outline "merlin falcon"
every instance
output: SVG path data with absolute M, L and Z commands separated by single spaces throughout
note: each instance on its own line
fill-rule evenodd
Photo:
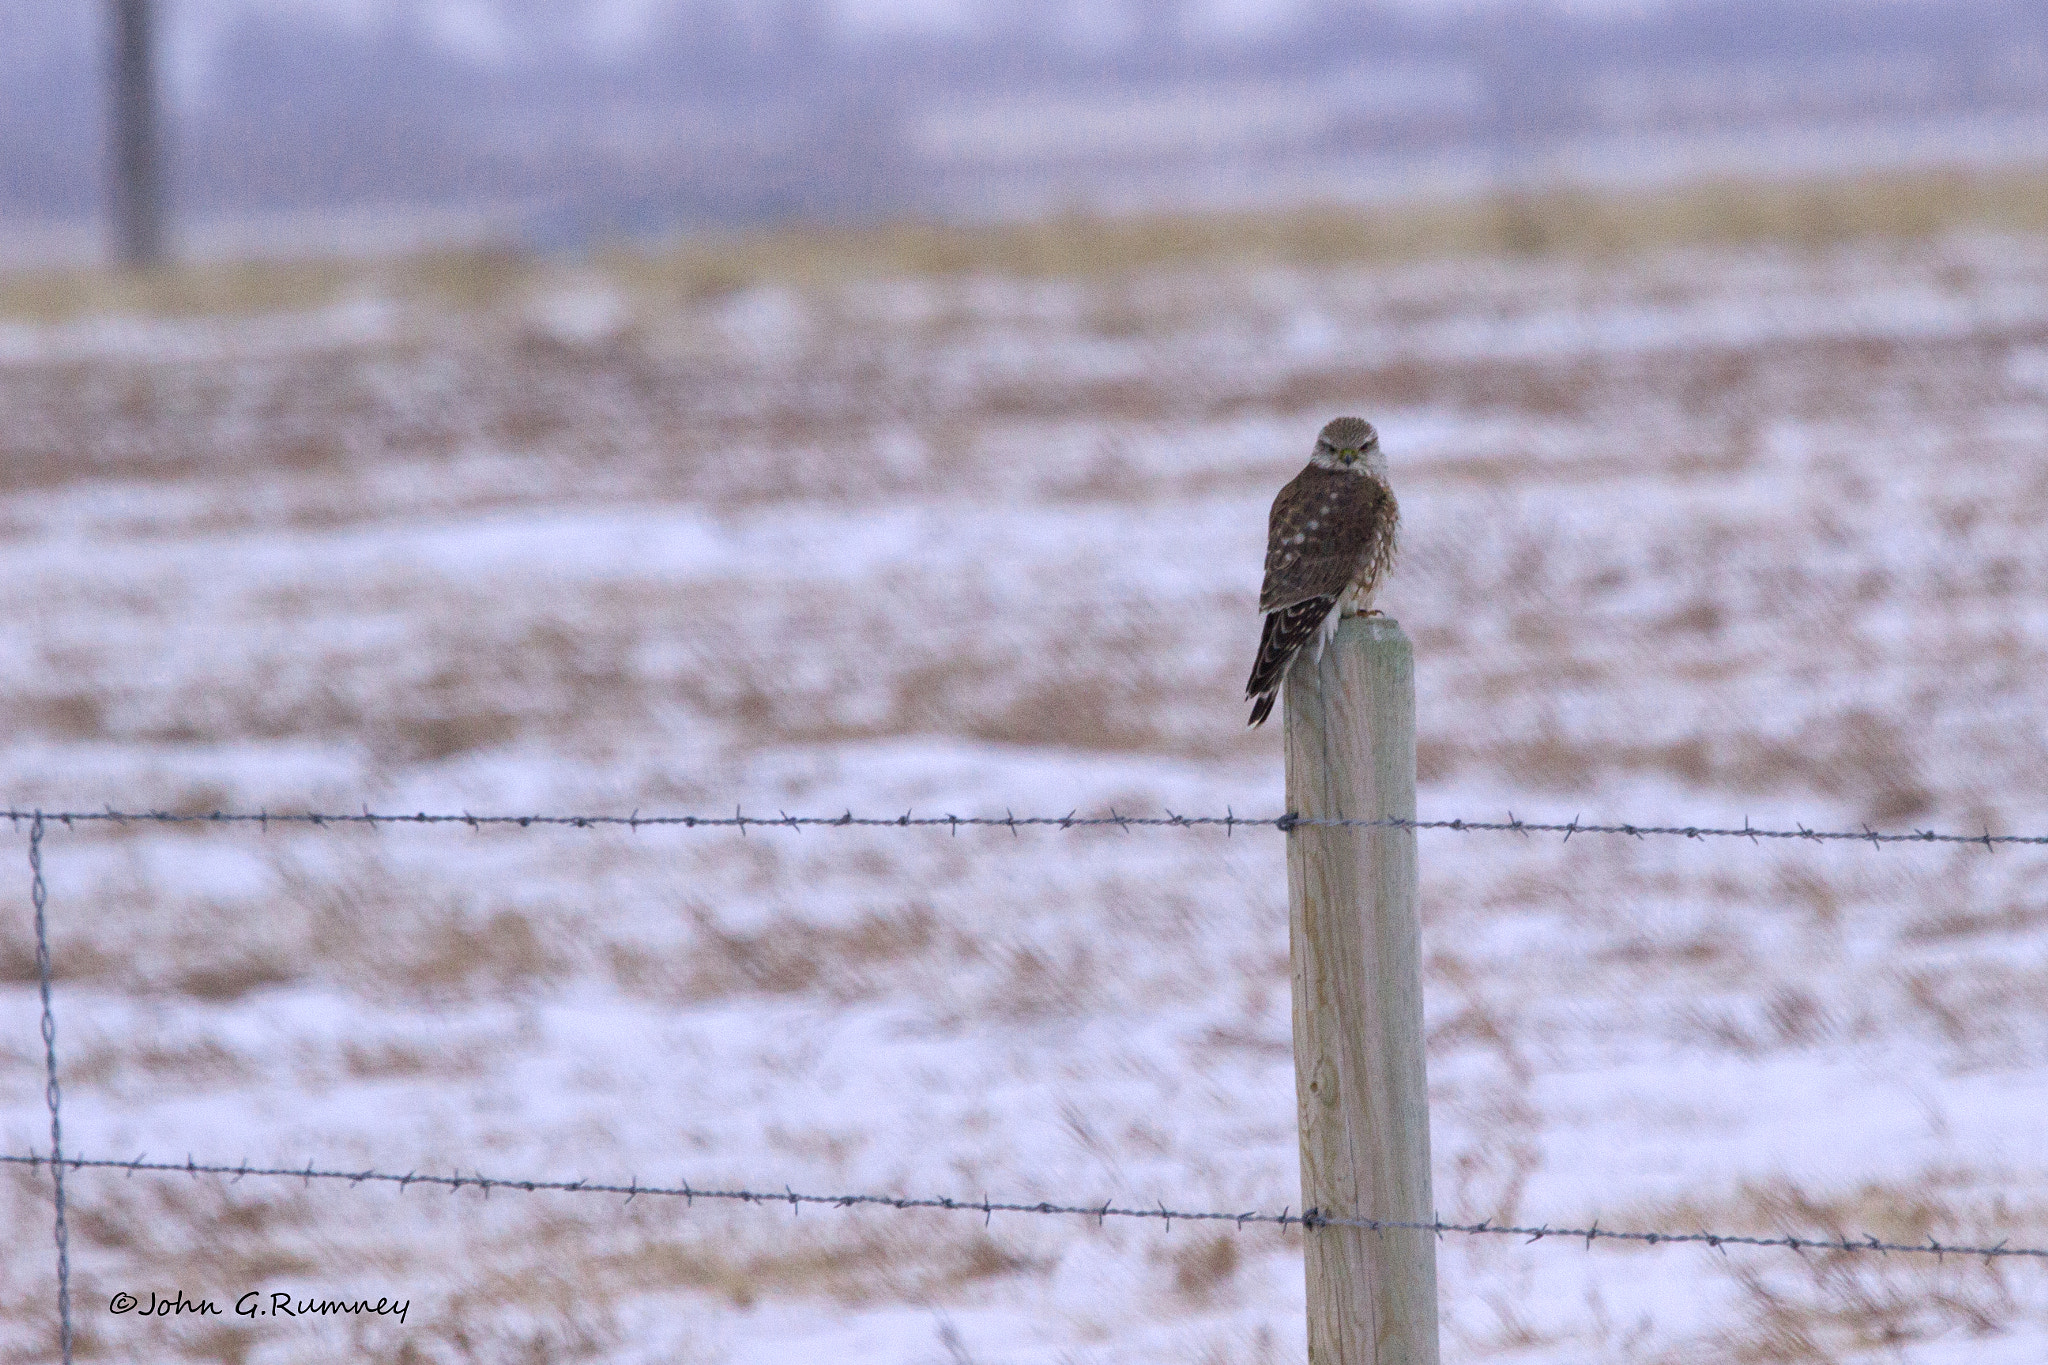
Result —
M 1266 720 L 1288 671 L 1311 641 L 1317 658 L 1344 615 L 1372 614 L 1371 599 L 1395 557 L 1398 510 L 1375 429 L 1361 418 L 1345 416 L 1330 421 L 1319 434 L 1309 464 L 1281 490 L 1272 504 L 1259 610 L 1265 613 L 1261 642 L 1245 695 L 1253 704 L 1248 724 L 1254 728 Z

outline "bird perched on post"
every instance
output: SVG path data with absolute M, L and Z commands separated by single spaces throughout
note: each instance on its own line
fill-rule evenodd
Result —
M 1361 418 L 1346 416 L 1328 422 L 1319 434 L 1309 464 L 1279 492 L 1272 504 L 1260 607 L 1265 614 L 1261 641 L 1245 696 L 1254 703 L 1248 724 L 1256 728 L 1268 717 L 1288 670 L 1312 640 L 1317 658 L 1343 615 L 1372 614 L 1371 599 L 1394 559 L 1399 510 L 1390 486 L 1387 463 L 1374 428 Z

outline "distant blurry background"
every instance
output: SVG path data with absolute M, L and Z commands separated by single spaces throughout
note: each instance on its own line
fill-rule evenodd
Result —
M 547 250 L 654 238 L 709 227 L 905 218 L 969 221 L 1070 212 L 1357 203 L 1563 183 L 1645 184 L 1705 174 L 1759 176 L 1942 164 L 1979 166 L 2048 156 L 2048 11 L 2028 0 L 1586 0 L 1572 4 L 1426 0 L 1354 5 L 1296 0 L 1104 0 L 1100 3 L 930 0 L 156 0 L 169 204 L 181 250 L 206 256 L 473 241 Z M 110 1 L 10 5 L 0 49 L 0 259 L 76 259 L 92 250 L 107 179 L 102 169 Z

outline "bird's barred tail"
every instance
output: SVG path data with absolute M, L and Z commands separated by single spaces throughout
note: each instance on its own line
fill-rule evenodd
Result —
M 1269 613 L 1265 617 L 1260 647 L 1247 685 L 1246 698 L 1254 701 L 1248 725 L 1255 728 L 1268 718 L 1288 669 L 1301 650 L 1315 637 L 1339 602 L 1338 596 L 1312 598 Z

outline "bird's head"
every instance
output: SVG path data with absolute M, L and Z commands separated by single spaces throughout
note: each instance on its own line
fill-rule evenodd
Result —
M 1326 469 L 1379 473 L 1384 477 L 1384 458 L 1381 454 L 1377 433 L 1371 424 L 1358 417 L 1342 416 L 1332 420 L 1324 426 L 1318 436 L 1311 463 Z

